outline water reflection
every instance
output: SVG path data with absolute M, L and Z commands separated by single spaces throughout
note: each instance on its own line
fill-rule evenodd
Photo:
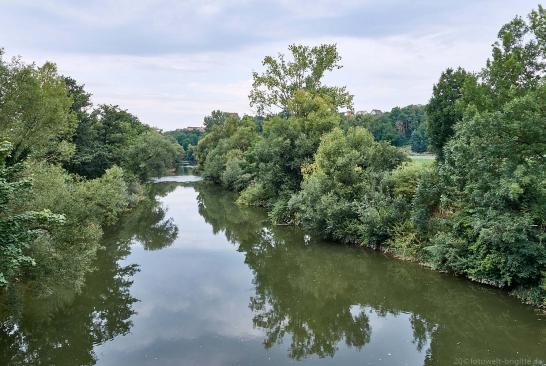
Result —
M 170 220 L 165 218 L 165 211 L 155 197 L 167 194 L 176 187 L 155 187 L 150 193 L 150 199 L 144 201 L 115 227 L 104 235 L 104 248 L 98 252 L 94 271 L 87 276 L 86 284 L 80 294 L 65 288 L 55 291 L 53 296 L 37 298 L 32 294 L 26 293 L 24 288 L 12 288 L 5 298 L 0 299 L 0 365 L 95 365 L 97 360 L 93 347 L 128 333 L 133 325 L 131 318 L 135 313 L 132 307 L 138 300 L 131 295 L 130 289 L 133 282 L 133 277 L 139 269 L 136 264 L 123 263 L 123 259 L 130 254 L 132 241 L 138 240 L 148 249 L 158 249 L 170 245 L 177 236 L 177 226 Z
M 392 260 L 382 255 L 325 243 L 315 240 L 305 240 L 302 232 L 293 228 L 272 226 L 260 212 L 236 207 L 231 196 L 219 192 L 215 187 L 200 184 L 198 188 L 200 213 L 216 232 L 222 232 L 245 256 L 245 263 L 253 270 L 256 293 L 250 300 L 254 326 L 265 330 L 264 347 L 270 348 L 277 344 L 289 342 L 289 356 L 297 361 L 311 355 L 333 357 L 342 345 L 362 351 L 362 357 L 369 351 L 376 360 L 388 355 L 390 363 L 427 364 L 452 363 L 461 358 L 486 359 L 501 358 L 512 359 L 524 357 L 531 360 L 544 360 L 546 345 L 546 330 L 540 316 L 495 290 L 475 285 L 456 278 L 427 271 L 415 265 Z M 379 347 L 372 345 L 387 324 L 396 324 L 397 331 Z M 404 338 L 404 329 L 411 329 L 412 350 L 407 347 Z
M 151 187 L 149 199 L 105 235 L 104 246 L 96 263 L 97 270 L 89 275 L 82 293 L 61 292 L 39 301 L 16 292 L 0 302 L 5 304 L 0 310 L 0 365 L 257 365 L 261 364 L 420 365 L 454 364 L 457 360 L 544 359 L 546 346 L 546 326 L 540 315 L 498 291 L 423 269 L 416 265 L 396 261 L 377 253 L 321 242 L 292 227 L 271 225 L 263 211 L 237 207 L 231 194 L 190 177 L 165 179 Z
M 115 229 L 118 241 L 128 242 L 135 241 L 139 243 L 147 250 L 156 250 L 164 248 L 172 244 L 178 235 L 178 227 L 171 217 L 167 217 L 166 209 L 159 202 L 162 197 L 164 197 L 176 188 L 177 183 L 164 183 L 150 186 L 148 192 L 148 198 L 139 204 L 130 214 L 123 217 L 118 224 Z M 106 238 L 106 242 L 113 240 Z

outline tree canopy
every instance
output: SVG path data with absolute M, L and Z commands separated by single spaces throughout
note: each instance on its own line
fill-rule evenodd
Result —
M 48 62 L 41 66 L 26 64 L 17 57 L 8 63 L 0 52 L 0 287 L 13 288 L 21 283 L 46 293 L 53 288 L 66 287 L 76 291 L 81 287 L 98 250 L 103 227 L 113 224 L 130 205 L 143 199 L 141 184 L 153 177 L 163 175 L 173 169 L 183 150 L 175 141 L 143 123 L 135 116 L 117 106 L 103 105 L 93 108 L 90 94 L 74 79 L 58 74 L 55 64 Z
M 325 98 L 327 97 L 334 107 L 352 109 L 352 96 L 347 91 L 345 87 L 332 87 L 323 85 L 323 78 L 326 72 L 341 68 L 339 55 L 335 44 L 324 44 L 312 47 L 293 44 L 288 47 L 291 57 L 287 58 L 284 54 L 280 53 L 276 57 L 266 56 L 261 64 L 266 68 L 263 73 L 254 72 L 252 88 L 249 97 L 251 107 L 256 107 L 259 115 L 271 112 L 275 109 L 290 114 L 299 114 L 304 113 L 296 108 L 300 105 L 289 104 L 297 91 L 304 90 L 312 95 L 320 95 Z
M 402 258 L 416 260 L 428 266 L 461 274 L 472 280 L 504 288 L 528 302 L 546 307 L 546 175 L 546 124 L 545 37 L 546 11 L 540 6 L 525 19 L 517 17 L 500 29 L 498 41 L 493 44 L 491 57 L 480 72 L 448 68 L 433 88 L 431 101 L 425 106 L 414 105 L 383 112 L 344 114 L 339 110 L 349 99 L 332 97 L 332 92 L 349 97 L 344 87 L 324 88 L 321 81 L 324 72 L 339 68 L 340 58 L 334 45 L 308 46 L 289 46 L 294 60 L 287 61 L 284 55 L 264 58 L 265 74 L 254 73 L 254 85 L 249 99 L 261 112 L 277 108 L 281 113 L 266 115 L 260 131 L 258 123 L 222 122 L 223 115 L 216 114 L 197 148 L 199 165 L 204 177 L 240 193 L 237 203 L 266 207 L 273 223 L 302 225 L 314 234 L 344 242 L 381 249 Z M 425 152 L 429 145 L 437 157 L 436 162 L 427 166 L 410 160 L 399 147 L 411 144 L 414 152 Z M 236 150 L 234 137 L 248 130 L 251 138 L 245 139 L 244 147 Z

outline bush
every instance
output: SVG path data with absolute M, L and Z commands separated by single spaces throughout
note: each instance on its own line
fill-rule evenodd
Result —
M 64 225 L 55 227 L 48 231 L 41 233 L 28 249 L 28 254 L 37 263 L 29 273 L 36 286 L 48 291 L 57 286 L 71 286 L 78 290 L 83 284 L 85 274 L 92 269 L 91 265 L 97 251 L 102 233 L 102 227 L 113 223 L 126 208 L 129 202 L 129 198 L 122 170 L 116 166 L 107 170 L 103 177 L 92 180 L 81 180 L 67 173 L 59 166 L 42 163 L 34 163 L 27 166 L 24 174 L 33 180 L 33 188 L 25 198 L 25 206 L 37 210 L 47 210 L 66 217 Z
M 245 206 L 266 207 L 268 204 L 271 197 L 270 195 L 261 183 L 257 182 L 253 182 L 245 189 L 241 193 L 237 201 L 238 204 Z
M 435 204 L 439 204 L 437 218 L 436 232 L 431 232 L 431 244 L 428 249 L 430 263 L 436 267 L 462 273 L 474 280 L 506 288 L 529 287 L 540 287 L 546 270 L 545 223 L 546 203 L 544 145 L 546 139 L 545 86 L 523 97 L 515 99 L 506 105 L 501 112 L 478 112 L 469 110 L 464 120 L 457 125 L 455 137 L 447 144 L 444 151 L 445 161 L 438 170 L 441 196 L 438 200 L 438 190 L 428 190 L 434 194 L 417 196 L 420 213 L 416 216 L 421 220 L 425 215 L 421 212 L 428 211 L 429 218 Z
M 387 144 L 375 142 L 371 134 L 364 128 L 351 128 L 345 133 L 339 129 L 335 129 L 322 138 L 313 163 L 309 167 L 300 192 L 292 201 L 297 207 L 297 214 L 304 226 L 319 233 L 323 236 L 346 242 L 377 246 L 390 236 L 390 230 L 399 211 L 396 205 L 397 198 L 392 195 L 388 179 L 390 171 L 406 159 L 403 152 Z

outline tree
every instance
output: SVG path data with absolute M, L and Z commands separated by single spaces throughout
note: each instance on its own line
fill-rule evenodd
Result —
M 275 108 L 289 114 L 297 114 L 301 112 L 288 105 L 298 90 L 304 90 L 313 95 L 321 95 L 328 98 L 335 108 L 345 108 L 352 109 L 352 97 L 347 91 L 345 87 L 330 87 L 322 85 L 322 78 L 326 72 L 341 68 L 339 64 L 340 58 L 335 44 L 325 44 L 313 47 L 292 44 L 288 48 L 291 54 L 291 60 L 287 60 L 284 54 L 279 53 L 277 57 L 266 56 L 262 63 L 265 68 L 265 72 L 261 74 L 254 72 L 252 89 L 249 96 L 251 107 L 256 107 L 259 115 L 272 111 Z
M 546 67 L 546 11 L 543 6 L 539 5 L 537 10 L 533 10 L 529 15 L 527 23 L 523 18 L 517 16 L 510 22 L 502 26 L 498 34 L 498 39 L 493 45 L 492 58 L 488 59 L 486 66 L 482 71 L 481 76 L 488 89 L 491 109 L 499 109 L 505 103 L 516 97 L 522 96 L 528 91 L 537 87 L 545 76 L 544 71 Z
M 33 64 L 25 64 L 19 59 L 15 59 L 10 63 L 6 63 L 2 58 L 2 50 L 0 50 L 0 139 L 10 141 L 13 145 L 13 150 L 7 163 L 17 163 L 31 155 L 37 158 L 42 158 L 52 161 L 65 161 L 71 156 L 74 150 L 73 145 L 69 142 L 76 127 L 77 122 L 74 114 L 71 110 L 72 101 L 67 91 L 63 77 L 59 76 L 55 65 L 49 62 L 40 67 Z
M 301 222 L 304 226 L 325 237 L 350 243 L 373 246 L 383 243 L 388 237 L 388 232 L 399 212 L 392 197 L 388 193 L 384 181 L 386 174 L 406 160 L 405 154 L 400 150 L 384 142 L 376 142 L 368 131 L 360 127 L 351 128 L 345 133 L 337 128 L 323 136 L 313 161 L 307 170 L 301 191 L 291 199 L 288 206 L 294 206 L 296 220 Z
M 426 129 L 423 123 L 416 129 L 412 132 L 410 140 L 411 145 L 411 149 L 413 152 L 422 153 L 426 152 L 428 147 L 428 139 Z
M 232 113 L 224 112 L 219 110 L 215 110 L 213 111 L 212 111 L 210 116 L 205 116 L 204 121 L 205 131 L 209 131 L 215 126 L 224 124 L 228 119 L 233 118 L 239 118 L 239 117 L 236 113 Z
M 182 129 L 178 129 L 173 131 L 165 131 L 163 135 L 171 137 L 177 141 L 183 149 L 185 153 L 183 159 L 191 164 L 196 164 L 197 162 L 193 153 L 194 148 L 202 137 L 204 133 L 202 130 L 193 128 L 186 128 Z
M 88 116 L 83 116 L 79 123 L 74 139 L 76 150 L 74 156 L 66 165 L 69 171 L 88 178 L 96 178 L 102 176 L 106 170 L 116 165 L 126 168 L 127 177 L 139 177 L 144 180 L 154 175 L 163 173 L 168 169 L 174 168 L 177 157 L 172 156 L 182 154 L 182 150 L 177 148 L 171 137 L 163 135 L 142 122 L 135 116 L 117 106 L 107 105 L 101 105 Z
M 288 103 L 295 108 L 306 112 L 301 115 L 285 117 L 277 116 L 268 119 L 264 124 L 264 135 L 250 151 L 247 156 L 256 173 L 256 181 L 262 185 L 268 197 L 261 197 L 258 201 L 263 202 L 272 197 L 270 204 L 279 199 L 287 200 L 291 194 L 298 190 L 303 179 L 302 169 L 304 165 L 310 162 L 318 147 L 322 135 L 339 126 L 341 118 L 328 99 L 310 93 L 300 89 Z
M 449 139 L 453 136 L 455 124 L 462 119 L 465 105 L 461 101 L 465 84 L 476 79 L 473 75 L 461 68 L 454 70 L 449 68 L 442 73 L 438 82 L 433 88 L 433 94 L 426 108 L 427 116 L 427 132 L 431 148 L 441 161 L 443 157 L 442 149 Z
M 173 137 L 180 145 L 184 150 L 188 150 L 191 145 L 196 146 L 198 142 L 203 135 L 203 132 L 197 129 L 183 128 L 185 129 L 179 129 L 172 131 L 168 131 L 164 132 L 164 135 Z
M 208 126 L 205 134 L 193 151 L 198 161 L 198 170 L 201 171 L 204 178 L 220 184 L 224 181 L 229 188 L 236 189 L 234 188 L 242 189 L 252 177 L 251 173 L 246 171 L 242 157 L 247 150 L 255 144 L 258 138 L 257 125 L 253 118 L 246 116 L 240 119 L 237 114 L 225 114 L 219 111 L 211 117 L 216 121 Z M 236 178 L 234 172 L 240 172 Z
M 84 90 L 84 84 L 78 84 L 76 80 L 68 76 L 64 76 L 63 78 L 67 90 L 68 96 L 72 99 L 72 103 L 70 109 L 76 114 L 78 121 L 88 118 L 89 114 L 89 110 L 92 106 L 91 99 L 91 94 Z
M 22 168 L 19 164 L 7 167 L 5 162 L 12 149 L 11 144 L 3 141 L 0 145 L 0 261 L 0 287 L 15 283 L 24 268 L 35 265 L 34 258 L 29 255 L 29 248 L 41 234 L 56 225 L 64 223 L 65 219 L 64 215 L 57 215 L 46 209 L 38 211 L 32 210 L 20 210 L 14 203 L 16 199 L 20 197 L 32 187 L 29 180 L 17 178 L 16 174 Z
M 501 287 L 514 288 L 520 287 L 533 288 L 534 298 L 546 296 L 545 288 L 540 296 L 540 286 L 546 285 L 546 248 L 544 244 L 546 237 L 546 191 L 544 185 L 546 178 L 546 161 L 544 155 L 546 147 L 546 86 L 542 85 L 539 89 L 506 104 L 501 112 L 475 112 L 467 115 L 457 128 L 455 137 L 445 146 L 445 161 L 440 167 L 439 173 L 443 183 L 441 209 L 447 213 L 442 225 L 431 240 L 430 257 L 435 266 L 466 274 L 470 278 Z
M 471 76 L 465 81 L 462 73 L 455 78 L 456 72 L 442 77 L 431 100 L 429 131 L 432 145 L 442 158 L 436 170 L 426 177 L 419 186 L 414 201 L 414 222 L 419 231 L 428 236 L 429 243 L 424 252 L 428 262 L 435 267 L 461 273 L 474 280 L 513 290 L 520 298 L 537 305 L 546 305 L 546 250 L 544 246 L 546 198 L 544 188 L 546 125 L 545 107 L 546 93 L 544 76 L 546 39 L 545 34 L 546 12 L 540 5 L 537 10 L 533 10 L 526 21 L 518 16 L 501 28 L 490 58 L 478 78 Z
M 151 130 L 141 134 L 134 139 L 127 148 L 122 165 L 127 171 L 137 175 L 140 181 L 144 182 L 153 177 L 158 177 L 167 174 L 169 169 L 173 168 L 183 155 L 184 151 L 181 146 L 165 137 L 156 131 Z

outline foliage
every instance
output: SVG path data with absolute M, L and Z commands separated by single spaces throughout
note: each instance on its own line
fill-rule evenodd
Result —
M 251 103 L 263 110 L 279 106 L 285 113 L 267 116 L 263 124 L 263 134 L 256 137 L 240 151 L 220 150 L 234 133 L 207 133 L 200 143 L 198 160 L 205 163 L 204 176 L 233 190 L 242 190 L 237 203 L 268 207 L 273 222 L 299 224 L 320 236 L 381 249 L 407 259 L 417 260 L 432 267 L 462 274 L 473 280 L 508 289 L 535 305 L 546 305 L 546 223 L 546 178 L 545 174 L 546 128 L 545 36 L 546 12 L 541 5 L 525 20 L 519 17 L 502 27 L 491 58 L 481 72 L 475 74 L 461 69 L 447 69 L 434 87 L 432 98 L 427 106 L 409 106 L 384 113 L 378 112 L 341 115 L 335 100 L 327 93 L 321 93 L 315 79 L 310 79 L 308 88 L 300 73 L 313 63 L 314 57 L 304 52 L 295 56 L 295 63 L 285 61 L 281 54 L 278 59 L 266 58 L 267 72 L 262 75 L 255 74 Z M 428 144 L 438 159 L 404 164 L 406 154 L 394 147 L 410 144 L 414 152 L 427 152 Z M 337 67 L 339 58 L 333 48 L 329 57 L 331 67 Z
M 196 146 L 200 138 L 202 137 L 203 133 L 201 130 L 192 128 L 185 128 L 183 129 L 179 129 L 172 131 L 168 131 L 163 134 L 168 135 L 166 136 L 171 136 L 182 146 L 184 150 L 187 150 L 190 145 Z
M 506 103 L 515 98 L 523 96 L 530 90 L 537 88 L 544 80 L 544 71 L 546 67 L 546 10 L 540 4 L 537 9 L 531 11 L 527 21 L 517 15 L 511 22 L 502 26 L 498 34 L 498 39 L 493 45 L 492 56 L 487 63 L 481 74 L 487 93 L 487 105 L 489 110 L 498 110 Z
M 11 164 L 23 161 L 27 157 L 41 158 L 51 161 L 65 161 L 73 154 L 74 147 L 69 140 L 75 130 L 77 121 L 74 114 L 71 110 L 72 101 L 67 92 L 63 77 L 58 75 L 56 67 L 53 63 L 46 63 L 39 68 L 34 64 L 25 64 L 19 59 L 15 59 L 10 63 L 6 63 L 2 57 L 2 52 L 0 48 L 0 140 L 10 141 L 14 147 L 7 163 Z
M 375 114 L 358 112 L 355 116 L 350 116 L 344 123 L 347 127 L 352 126 L 361 126 L 367 128 L 373 135 L 376 140 L 381 141 L 387 141 L 396 146 L 402 146 L 412 144 L 412 137 L 415 131 L 420 131 L 422 148 L 427 149 L 426 133 L 423 127 L 425 123 L 425 107 L 421 105 L 410 105 L 403 107 L 394 107 L 388 112 Z
M 33 181 L 33 188 L 25 198 L 28 208 L 47 210 L 66 217 L 64 225 L 50 230 L 46 235 L 42 235 L 29 247 L 28 252 L 35 260 L 36 264 L 31 273 L 31 277 L 43 291 L 64 284 L 78 289 L 82 286 L 85 274 L 92 269 L 91 264 L 98 249 L 103 227 L 114 223 L 119 215 L 127 208 L 129 200 L 122 170 L 117 167 L 110 168 L 102 177 L 92 180 L 81 180 L 69 174 L 59 166 L 49 165 L 42 163 L 29 164 L 24 173 Z
M 441 161 L 435 174 L 427 178 L 419 188 L 414 200 L 416 228 L 430 237 L 430 243 L 426 249 L 427 260 L 432 266 L 464 274 L 474 280 L 514 290 L 518 295 L 535 304 L 546 304 L 546 291 L 541 287 L 544 282 L 546 250 L 544 245 L 545 231 L 544 219 L 546 210 L 544 153 L 546 137 L 545 112 L 546 89 L 544 81 L 544 27 L 546 12 L 540 7 L 531 13 L 527 23 L 519 16 L 501 28 L 499 39 L 493 46 L 493 55 L 477 78 L 465 83 L 460 90 L 462 94 L 457 101 L 446 104 L 445 108 L 458 111 L 459 117 L 453 120 L 454 135 L 446 140 L 441 154 L 446 160 Z
M 319 145 L 321 136 L 339 125 L 340 117 L 331 104 L 325 99 L 319 96 L 314 96 L 304 91 L 299 91 L 290 103 L 299 105 L 299 109 L 307 111 L 304 116 L 291 116 L 287 118 L 276 116 L 264 121 L 264 135 L 249 152 L 248 159 L 255 170 L 257 179 L 262 185 L 268 196 L 273 197 L 290 195 L 298 190 L 303 179 L 302 168 L 310 162 Z
M 151 129 L 136 137 L 127 147 L 123 157 L 122 166 L 124 170 L 136 175 L 140 181 L 144 182 L 153 177 L 158 177 L 167 174 L 176 164 L 183 153 L 182 147 L 166 138 L 157 131 Z
M 12 145 L 4 141 L 0 146 L 0 266 L 0 287 L 12 283 L 18 279 L 23 270 L 36 264 L 35 260 L 28 252 L 29 248 L 37 238 L 59 225 L 64 223 L 65 219 L 63 215 L 54 214 L 48 209 L 39 210 L 35 207 L 31 210 L 21 209 L 14 204 L 20 195 L 32 188 L 30 180 L 18 178 L 18 171 L 22 167 L 18 165 L 6 167 L 5 161 L 12 150 Z
M 117 106 L 101 105 L 90 114 L 84 116 L 79 122 L 74 139 L 76 150 L 74 156 L 66 166 L 68 170 L 88 178 L 100 177 L 108 169 L 115 165 L 123 167 L 126 171 L 128 177 L 137 177 L 141 181 L 145 181 L 151 177 L 165 174 L 168 169 L 174 168 L 176 162 L 183 152 L 169 137 L 161 135 L 158 131 L 144 124 L 135 116 Z
M 546 86 L 541 86 L 538 90 L 507 103 L 502 111 L 468 114 L 458 126 L 456 136 L 446 147 L 446 162 L 440 168 L 439 173 L 444 182 L 442 208 L 450 212 L 444 225 L 432 239 L 430 250 L 432 263 L 436 266 L 464 273 L 477 280 L 499 286 L 537 285 L 541 283 L 546 266 L 545 228 L 546 200 L 546 167 L 544 153 L 546 146 Z
M 411 142 L 411 151 L 418 153 L 423 153 L 427 151 L 428 145 L 428 138 L 426 130 L 424 124 L 422 124 L 411 133 L 410 144 Z
M 255 120 L 247 116 L 241 119 L 235 114 L 226 114 L 225 118 L 216 120 L 216 122 L 207 126 L 208 131 L 200 141 L 194 151 L 196 157 L 199 163 L 198 170 L 202 172 L 203 177 L 217 183 L 225 182 L 227 186 L 233 189 L 239 189 L 246 185 L 251 179 L 252 175 L 246 172 L 245 162 L 241 159 L 244 153 L 254 144 L 258 137 Z M 220 115 L 220 112 L 213 115 Z
M 135 180 L 145 181 L 151 177 L 164 174 L 174 166 L 182 150 L 175 141 L 139 121 L 137 117 L 116 106 L 103 105 L 92 110 L 90 94 L 72 78 L 59 75 L 54 64 L 47 63 L 39 67 L 34 64 L 25 64 L 19 58 L 5 63 L 0 52 L 0 141 L 7 140 L 0 147 L 0 286 L 9 285 L 10 292 L 17 283 L 49 292 L 64 286 L 78 291 L 96 255 L 103 228 L 114 223 L 125 209 L 137 199 L 133 193 L 141 192 Z
M 462 117 L 464 110 L 464 105 L 461 101 L 465 84 L 473 82 L 475 77 L 471 74 L 461 68 L 454 70 L 449 68 L 442 73 L 438 82 L 433 88 L 433 94 L 426 108 L 427 114 L 427 126 L 428 134 L 432 151 L 437 154 L 439 159 L 443 158 L 442 150 L 447 141 L 454 135 L 454 126 Z
M 262 183 L 258 182 L 253 182 L 243 191 L 241 193 L 236 202 L 244 206 L 260 206 L 264 207 L 267 205 L 270 198 L 265 188 Z
M 294 98 L 296 92 L 304 90 L 313 96 L 320 95 L 328 98 L 335 108 L 345 108 L 352 109 L 352 96 L 347 91 L 345 87 L 332 87 L 324 86 L 322 82 L 325 72 L 341 68 L 339 64 L 340 58 L 335 44 L 324 44 L 314 47 L 293 44 L 288 47 L 291 54 L 291 60 L 287 60 L 284 54 L 279 53 L 276 58 L 269 56 L 265 57 L 262 63 L 266 70 L 261 74 L 254 72 L 252 89 L 249 96 L 251 107 L 257 107 L 258 114 L 262 115 L 266 112 L 271 112 L 273 108 L 279 109 L 284 113 L 301 115 L 301 111 L 296 108 L 300 105 L 290 105 L 290 101 Z
M 185 151 L 184 160 L 185 160 L 195 165 L 196 160 L 193 154 L 193 147 L 197 145 L 204 133 L 202 130 L 195 128 L 186 128 L 182 129 L 178 129 L 173 131 L 168 131 L 163 134 L 169 136 L 175 139 Z
M 304 226 L 327 237 L 352 243 L 376 246 L 386 239 L 389 228 L 396 213 L 395 206 L 395 196 L 387 194 L 386 173 L 400 164 L 406 158 L 401 151 L 384 143 L 375 142 L 371 134 L 363 128 L 352 128 L 345 134 L 338 128 L 324 136 L 317 151 L 310 174 L 306 176 L 301 192 L 291 200 L 290 204 L 295 205 L 298 216 Z
M 454 127 L 457 122 L 461 121 L 465 110 L 469 105 L 474 105 L 479 111 L 500 111 L 503 106 L 514 98 L 521 97 L 540 86 L 544 79 L 544 70 L 546 66 L 546 36 L 544 31 L 546 19 L 546 11 L 540 4 L 536 10 L 531 11 L 527 21 L 518 16 L 501 28 L 498 34 L 498 40 L 493 44 L 492 55 L 481 72 L 475 75 L 460 68 L 456 70 L 448 69 L 442 74 L 438 83 L 434 86 L 433 95 L 427 107 L 428 121 L 428 133 L 433 152 L 442 160 L 443 156 L 443 147 L 454 134 Z

